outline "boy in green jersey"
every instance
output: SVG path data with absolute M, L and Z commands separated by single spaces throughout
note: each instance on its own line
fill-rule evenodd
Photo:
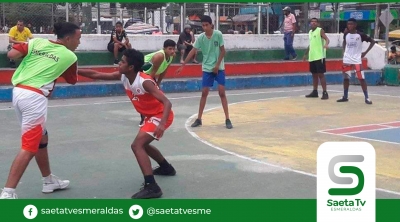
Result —
M 212 88 L 215 80 L 218 84 L 218 90 L 225 116 L 225 124 L 227 129 L 233 128 L 231 121 L 229 118 L 228 105 L 225 89 L 225 70 L 224 61 L 225 51 L 223 35 L 219 30 L 215 30 L 214 31 L 211 16 L 203 16 L 201 19 L 202 27 L 204 31 L 197 39 L 192 49 L 182 65 L 176 72 L 178 75 L 182 70 L 186 63 L 187 64 L 198 50 L 202 50 L 203 57 L 202 66 L 203 75 L 202 76 L 202 93 L 199 106 L 199 110 L 197 119 L 190 127 L 198 127 L 202 125 L 202 116 L 206 103 L 210 87 Z
M 170 39 L 166 39 L 168 40 L 165 40 L 163 45 L 163 49 L 146 55 L 144 58 L 145 63 L 142 68 L 143 68 L 144 73 L 150 75 L 156 82 L 159 87 L 161 83 L 161 82 L 166 74 L 167 71 L 174 58 L 175 54 L 176 46 L 176 42 Z M 144 115 L 141 114 L 141 120 L 139 126 L 143 126 L 144 120 Z
M 40 38 L 31 39 L 28 43 L 14 45 L 12 49 L 8 52 L 8 58 L 13 59 L 24 58 L 12 77 L 13 91 L 13 103 L 21 128 L 21 149 L 13 161 L 5 187 L 0 195 L 0 199 L 16 199 L 17 197 L 15 190 L 21 178 L 32 158 L 35 158 L 43 178 L 43 193 L 49 193 L 59 189 L 64 189 L 69 186 L 70 181 L 66 180 L 62 180 L 52 174 L 50 168 L 47 149 L 48 139 L 48 134 L 46 128 L 47 110 L 48 98 L 54 88 L 56 80 L 60 77 L 63 77 L 67 83 L 74 84 L 77 82 L 77 58 L 73 51 L 77 48 L 80 43 L 81 32 L 79 27 L 75 24 L 66 22 L 54 24 L 54 32 L 57 36 L 57 41 L 53 41 Z
M 327 91 L 326 80 L 324 74 L 326 71 L 326 66 L 325 62 L 326 54 L 326 50 L 329 44 L 329 39 L 322 28 L 318 27 L 318 19 L 312 17 L 311 22 L 311 29 L 309 32 L 309 39 L 310 43 L 307 49 L 303 58 L 305 62 L 307 55 L 310 67 L 310 72 L 312 73 L 313 81 L 313 91 L 308 95 L 305 96 L 308 98 L 318 98 L 318 82 L 320 81 L 321 85 L 323 89 L 323 94 L 321 99 L 325 100 L 329 98 Z

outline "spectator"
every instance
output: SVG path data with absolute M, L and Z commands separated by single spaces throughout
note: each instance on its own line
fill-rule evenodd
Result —
M 6 33 L 8 33 L 9 29 L 8 24 L 6 24 L 3 28 L 3 32 Z
M 185 25 L 184 30 L 180 35 L 177 43 L 178 47 L 178 50 L 180 50 L 181 56 L 180 63 L 182 63 L 183 65 L 184 59 L 184 55 L 190 52 L 193 48 L 193 44 L 195 41 L 194 35 L 192 31 L 191 30 L 191 26 L 189 25 Z M 196 59 L 197 55 L 197 51 L 194 56 L 193 63 L 196 63 L 197 65 L 198 61 Z
M 32 32 L 30 33 L 35 33 L 33 32 L 33 28 L 31 24 L 31 23 L 28 23 L 27 28 Z
M 284 13 L 284 19 L 281 28 L 283 25 L 284 41 L 285 55 L 284 60 L 289 60 L 290 56 L 291 54 L 293 58 L 292 60 L 296 60 L 297 59 L 297 55 L 293 47 L 294 34 L 296 31 L 296 20 L 295 15 L 291 13 L 291 9 L 290 7 L 286 7 L 283 9 Z
M 390 49 L 392 50 L 389 53 L 388 60 L 389 64 L 400 64 L 400 53 L 398 50 L 397 52 L 396 46 L 392 46 Z
M 123 29 L 122 24 L 121 22 L 117 22 L 111 34 L 111 38 L 109 43 L 107 47 L 108 51 L 114 54 L 114 65 L 118 65 L 119 62 L 118 55 L 119 52 L 123 52 L 126 49 L 130 49 L 131 47 L 131 43 L 130 45 L 129 40 L 126 33 Z M 123 44 L 123 39 L 125 39 L 125 41 Z
M 24 26 L 24 22 L 22 20 L 18 20 L 17 25 L 11 28 L 9 32 L 9 43 L 8 50 L 9 52 L 12 48 L 14 44 L 20 44 L 28 42 L 29 40 L 33 38 L 33 36 L 30 30 Z M 10 67 L 12 68 L 16 68 L 16 65 L 14 60 L 10 59 Z
M 161 35 L 164 33 L 161 32 L 159 27 L 157 26 L 156 25 L 157 31 L 152 32 L 152 35 Z

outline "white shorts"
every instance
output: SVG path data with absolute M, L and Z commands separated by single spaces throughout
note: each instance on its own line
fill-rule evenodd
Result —
M 47 111 L 48 99 L 44 95 L 39 92 L 33 91 L 32 90 L 18 87 L 14 87 L 13 92 L 13 105 L 15 109 L 21 128 L 21 148 L 28 151 L 36 153 L 38 151 L 42 135 L 45 135 L 46 131 L 45 125 L 47 118 Z

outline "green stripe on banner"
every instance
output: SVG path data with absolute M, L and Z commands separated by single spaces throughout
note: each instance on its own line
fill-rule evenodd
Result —
M 91 200 L 83 199 L 85 200 L 26 200 L 21 199 L 17 200 L 0 200 L 0 221 L 26 221 L 28 217 L 34 219 L 31 221 L 47 221 L 54 220 L 59 222 L 66 221 L 95 221 L 99 222 L 104 221 L 133 221 L 132 217 L 138 217 L 142 214 L 141 218 L 137 218 L 138 221 L 163 220 L 170 221 L 266 221 L 292 222 L 297 221 L 311 222 L 316 221 L 316 200 L 310 199 L 295 200 L 291 199 L 245 200 L 236 199 L 222 200 L 171 200 L 167 199 L 155 200 L 115 200 L 111 199 Z M 400 209 L 400 200 L 396 199 L 384 200 L 378 199 L 376 205 L 376 211 L 377 222 L 394 221 L 400 221 L 400 216 L 397 211 Z

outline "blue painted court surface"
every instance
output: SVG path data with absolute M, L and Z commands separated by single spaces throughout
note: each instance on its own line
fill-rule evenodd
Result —
M 369 140 L 373 140 L 377 141 L 395 143 L 400 144 L 400 128 L 392 128 L 388 129 L 376 130 L 365 132 L 354 133 L 346 134 L 351 136 Z

